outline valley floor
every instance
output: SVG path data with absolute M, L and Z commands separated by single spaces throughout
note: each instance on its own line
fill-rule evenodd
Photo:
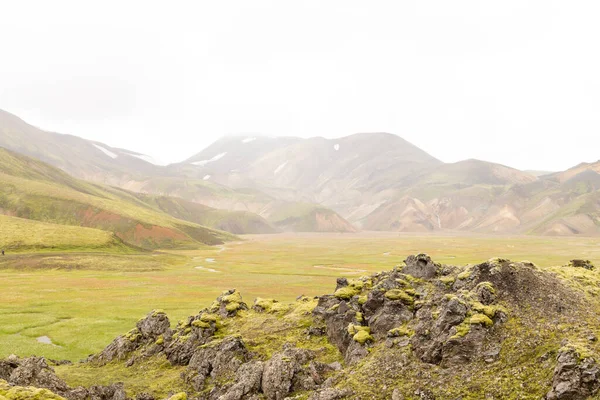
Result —
M 207 247 L 197 250 L 132 254 L 59 252 L 6 254 L 0 261 L 0 359 L 11 354 L 45 356 L 52 359 L 79 360 L 99 351 L 116 336 L 125 332 L 151 309 L 163 309 L 174 321 L 196 313 L 209 305 L 225 289 L 236 288 L 249 304 L 258 296 L 288 301 L 301 295 L 314 296 L 332 292 L 336 276 L 356 277 L 390 269 L 411 254 L 428 253 L 438 262 L 458 265 L 481 262 L 493 257 L 502 257 L 514 260 L 529 260 L 544 268 L 565 264 L 572 258 L 584 258 L 600 265 L 600 238 L 464 236 L 442 236 L 363 232 L 355 234 L 291 234 L 246 236 L 243 241 L 230 243 L 219 247 Z

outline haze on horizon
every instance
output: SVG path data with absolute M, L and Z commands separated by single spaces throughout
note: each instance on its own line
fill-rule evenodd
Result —
M 145 153 L 168 162 L 182 161 L 224 135 L 234 134 L 338 137 L 360 132 L 384 131 L 397 134 L 446 163 L 474 157 L 522 169 L 557 170 L 600 159 L 600 53 L 595 51 L 600 33 L 600 4 L 591 0 L 574 2 L 509 0 L 504 2 L 456 1 L 395 2 L 323 1 L 284 2 L 278 1 L 178 2 L 176 6 L 154 1 L 103 2 L 94 9 L 89 3 L 70 0 L 49 1 L 0 1 L 2 49 L 0 60 L 0 107 L 43 129 L 70 134 Z

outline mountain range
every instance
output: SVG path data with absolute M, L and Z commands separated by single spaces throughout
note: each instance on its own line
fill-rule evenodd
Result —
M 103 185 L 102 190 L 122 193 L 156 212 L 197 225 L 239 234 L 285 231 L 335 231 L 376 230 L 413 232 L 459 231 L 485 233 L 560 235 L 594 235 L 600 233 L 600 163 L 583 163 L 565 171 L 551 173 L 522 171 L 499 164 L 473 159 L 452 163 L 444 163 L 398 136 L 387 133 L 360 133 L 337 139 L 251 136 L 225 136 L 185 161 L 165 166 L 157 165 L 147 155 L 72 136 L 49 132 L 33 127 L 12 114 L 0 110 L 0 147 L 43 161 L 77 178 Z

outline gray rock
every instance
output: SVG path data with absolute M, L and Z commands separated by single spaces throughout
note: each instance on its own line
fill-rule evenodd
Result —
M 546 396 L 546 400 L 583 400 L 597 394 L 600 388 L 600 371 L 594 359 L 590 358 L 580 359 L 580 354 L 573 348 L 567 347 L 560 351 L 557 357 L 557 365 L 555 369 L 553 378 L 552 389 Z
M 430 279 L 436 276 L 437 272 L 437 267 L 429 256 L 425 254 L 410 255 L 405 261 L 406 266 L 402 270 L 403 274 L 408 274 L 418 278 Z
M 309 400 L 336 400 L 348 398 L 352 395 L 352 391 L 348 389 L 327 388 L 313 393 L 309 398 Z

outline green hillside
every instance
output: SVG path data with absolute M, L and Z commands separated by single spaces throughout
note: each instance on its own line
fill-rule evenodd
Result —
M 40 250 L 44 249 L 61 250 L 69 250 L 122 249 L 128 247 L 112 233 L 96 229 L 73 226 L 67 226 L 24 219 L 0 214 L 0 247 L 9 252 L 13 250 Z
M 201 244 L 214 245 L 233 238 L 230 234 L 210 229 L 194 223 L 177 219 L 153 209 L 127 192 L 78 180 L 55 168 L 40 162 L 0 148 L 0 208 L 3 214 L 56 224 L 89 227 L 111 232 L 127 244 L 148 249 L 182 247 L 196 247 Z
M 262 233 L 274 233 L 277 231 L 268 221 L 254 213 L 242 211 L 229 211 L 216 209 L 197 203 L 192 202 L 177 198 L 162 196 L 157 196 L 139 195 L 138 197 L 148 204 L 176 218 L 200 224 L 209 227 L 237 234 Z

